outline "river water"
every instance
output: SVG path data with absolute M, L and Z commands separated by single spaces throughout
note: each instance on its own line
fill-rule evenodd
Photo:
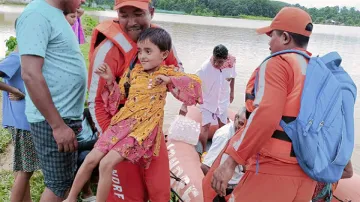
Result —
M 260 36 L 255 33 L 256 28 L 268 25 L 271 22 L 263 21 L 234 19 L 190 16 L 155 13 L 154 21 L 170 32 L 179 57 L 182 61 L 186 72 L 194 73 L 201 65 L 204 61 L 210 57 L 213 47 L 221 43 L 228 47 L 230 53 L 237 57 L 237 61 L 236 70 L 238 74 L 235 86 L 235 99 L 230 108 L 237 111 L 243 105 L 245 85 L 251 73 L 264 58 L 269 55 L 268 43 L 269 39 L 267 36 Z M 338 51 L 343 59 L 342 65 L 352 77 L 359 88 L 360 84 L 360 72 L 359 68 L 360 60 L 360 27 L 333 26 L 327 25 L 315 25 L 313 34 L 311 38 L 308 50 L 315 55 L 321 55 L 331 51 Z M 0 5 L 0 58 L 3 58 L 5 54 L 5 45 L 4 40 L 10 36 L 14 35 L 13 25 L 16 18 L 22 11 L 23 7 L 17 7 Z M 360 105 L 358 99 L 355 106 L 355 140 L 356 144 L 352 159 L 354 167 L 357 173 L 360 173 Z M 168 96 L 165 112 L 165 127 L 169 125 L 173 117 L 177 114 L 180 104 L 172 96 Z M 88 14 L 98 17 L 100 21 L 110 17 L 116 17 L 116 12 L 112 11 L 102 11 L 100 12 L 88 12 Z

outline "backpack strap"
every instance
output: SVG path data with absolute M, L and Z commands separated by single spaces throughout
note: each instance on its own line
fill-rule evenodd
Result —
M 337 67 L 339 67 L 342 61 L 342 59 L 340 55 L 336 52 L 331 52 L 321 57 L 321 59 L 325 65 L 330 64 L 328 63 L 334 62 Z
M 296 53 L 310 60 L 311 58 L 310 56 L 302 51 L 291 49 L 287 49 L 289 50 L 284 50 L 276 52 L 267 57 L 261 64 L 260 66 L 265 62 L 273 57 L 284 54 L 291 53 Z M 257 90 L 258 73 L 257 74 L 255 80 L 254 89 L 255 95 Z M 329 59 L 333 57 L 328 57 L 330 58 L 328 59 L 332 61 L 334 59 Z
M 138 55 L 136 55 L 132 60 L 130 64 L 129 70 L 126 76 L 128 80 L 126 81 L 128 82 L 124 83 L 125 95 L 126 98 L 128 98 L 130 86 L 130 81 L 129 81 L 131 73 L 131 72 L 135 66 L 136 62 L 138 58 Z
M 272 58 L 273 57 L 284 54 L 289 53 L 296 53 L 303 56 L 308 59 L 312 58 L 311 57 L 302 51 L 291 49 L 287 50 L 284 50 L 276 52 L 267 57 L 262 63 L 263 63 L 268 60 Z

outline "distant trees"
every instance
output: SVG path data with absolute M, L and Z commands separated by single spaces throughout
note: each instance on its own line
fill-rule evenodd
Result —
M 175 11 L 179 11 L 194 15 L 211 16 L 224 16 L 233 17 L 256 16 L 271 18 L 273 18 L 280 9 L 286 6 L 292 6 L 301 8 L 309 12 L 314 22 L 321 24 L 336 24 L 354 26 L 360 26 L 360 11 L 353 8 L 341 7 L 337 6 L 333 7 L 315 8 L 307 8 L 300 5 L 299 4 L 291 5 L 287 3 L 279 1 L 261 0 L 153 0 L 153 3 L 156 8 L 162 10 Z M 87 0 L 88 5 L 95 3 L 98 5 L 107 5 L 113 8 L 114 0 Z
M 292 5 L 280 1 L 260 0 L 185 0 L 153 0 L 154 4 L 157 9 L 175 11 L 182 11 L 188 14 L 211 16 L 223 16 L 238 17 L 246 15 L 255 16 L 259 16 L 273 18 L 280 9 L 286 6 L 293 6 L 301 8 L 309 12 L 315 23 L 328 24 L 340 24 L 352 26 L 360 26 L 360 12 L 354 8 L 338 7 L 340 6 L 330 7 L 326 7 L 318 9 L 316 8 L 307 8 L 298 4 Z M 94 0 L 97 1 L 108 1 L 106 0 Z

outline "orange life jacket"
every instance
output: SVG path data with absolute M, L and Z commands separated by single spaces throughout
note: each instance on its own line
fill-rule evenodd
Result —
M 132 59 L 134 59 L 137 53 L 137 47 L 136 43 L 131 40 L 123 31 L 120 27 L 119 24 L 113 20 L 108 20 L 101 23 L 94 29 L 90 46 L 89 55 L 90 62 L 89 71 L 90 72 L 88 80 L 88 88 L 90 88 L 92 77 L 93 68 L 95 68 L 101 64 L 96 64 L 102 62 L 106 56 L 107 52 L 114 46 L 118 48 L 123 55 L 125 61 L 123 65 L 124 71 L 130 64 Z M 98 49 L 96 49 L 101 42 L 102 46 Z M 94 59 L 93 56 L 95 55 L 97 56 Z
M 297 54 L 284 54 L 276 57 L 280 57 L 287 62 L 292 69 L 293 75 L 292 83 L 288 83 L 288 94 L 285 106 L 283 110 L 283 115 L 282 119 L 286 122 L 294 121 L 298 115 L 300 108 L 300 102 L 305 76 L 302 70 L 307 67 L 308 61 L 303 57 Z M 279 125 L 275 131 L 272 137 L 263 147 L 260 152 L 261 155 L 270 157 L 286 163 L 297 164 L 297 160 L 292 148 L 291 140 Z M 256 77 L 261 66 L 254 71 L 247 84 L 246 89 L 245 105 L 247 110 L 247 123 L 251 114 L 257 107 L 255 102 L 256 98 L 255 91 L 255 86 L 260 86 L 255 83 L 260 81 Z M 266 65 L 266 62 L 262 64 L 262 65 Z M 270 117 L 263 117 L 266 118 L 272 118 Z

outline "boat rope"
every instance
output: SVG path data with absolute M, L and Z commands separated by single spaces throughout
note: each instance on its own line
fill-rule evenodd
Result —
M 334 198 L 340 202 L 345 202 L 345 201 L 340 199 L 334 195 L 333 196 Z M 346 202 L 351 202 L 351 200 L 347 200 Z
M 171 177 L 170 175 L 171 178 L 177 180 L 175 181 L 180 182 L 183 183 L 186 187 L 187 183 L 182 180 L 182 179 L 178 177 L 170 170 Z

